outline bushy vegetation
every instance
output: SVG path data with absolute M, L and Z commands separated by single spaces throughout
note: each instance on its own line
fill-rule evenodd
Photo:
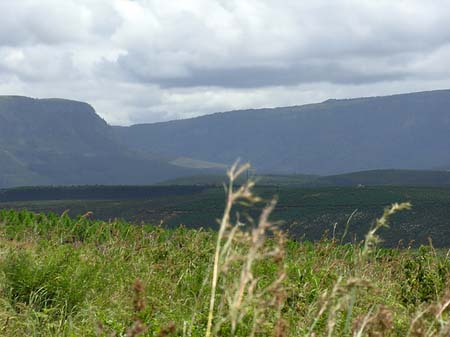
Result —
M 207 187 L 197 186 L 121 186 L 93 185 L 83 185 L 81 186 L 45 186 L 23 187 L 4 189 L 0 189 L 0 202 L 32 201 L 51 200 L 121 200 L 148 199 L 160 197 L 171 197 L 179 195 L 194 195 L 203 191 Z
M 414 207 L 410 212 L 403 212 L 391 217 L 392 227 L 382 231 L 383 247 L 411 246 L 417 248 L 421 245 L 427 245 L 431 237 L 434 247 L 450 247 L 450 188 L 391 186 L 361 187 L 334 187 L 307 189 L 300 188 L 265 186 L 261 187 L 257 181 L 256 193 L 265 199 L 270 199 L 274 195 L 278 195 L 278 202 L 271 219 L 284 221 L 282 227 L 292 238 L 311 240 L 320 240 L 326 231 L 332 236 L 341 237 L 347 229 L 344 242 L 356 242 L 362 240 L 373 222 L 381 215 L 384 208 L 395 202 L 411 202 Z M 60 214 L 69 209 L 69 215 L 75 218 L 92 210 L 94 219 L 105 220 L 120 218 L 136 224 L 143 223 L 162 224 L 166 227 L 175 228 L 182 224 L 189 228 L 219 228 L 215 220 L 223 215 L 223 187 L 188 186 L 128 187 L 113 186 L 109 187 L 94 186 L 90 187 L 45 188 L 23 188 L 7 190 L 3 197 L 9 201 L 13 197 L 32 196 L 34 201 L 0 202 L 0 208 L 9 209 L 25 209 L 40 213 L 54 212 Z M 251 214 L 257 215 L 263 205 L 258 205 Z M 39 195 L 53 200 L 39 200 Z M 87 197 L 98 200 L 80 200 Z M 60 200 L 65 198 L 70 198 L 78 200 Z
M 398 204 L 388 208 L 368 233 L 365 241 L 358 244 L 340 244 L 340 238 L 324 239 L 318 242 L 298 242 L 287 239 L 269 217 L 275 202 L 268 202 L 261 215 L 251 222 L 242 209 L 239 217 L 232 217 L 235 203 L 251 204 L 265 202 L 254 196 L 251 183 L 235 188 L 228 186 L 227 205 L 218 232 L 180 228 L 171 230 L 149 225 L 135 226 L 121 221 L 107 222 L 91 220 L 89 214 L 72 220 L 66 213 L 61 216 L 35 214 L 25 211 L 0 211 L 0 336 L 292 336 L 450 336 L 450 261 L 448 252 L 425 246 L 417 250 L 377 248 L 378 230 L 387 225 L 390 217 L 409 205 Z M 230 171 L 232 179 L 239 171 Z

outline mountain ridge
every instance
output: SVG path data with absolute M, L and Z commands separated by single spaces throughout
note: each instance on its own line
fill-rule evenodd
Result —
M 114 127 L 115 134 L 130 148 L 143 151 L 164 153 L 174 156 L 185 156 L 196 159 L 228 164 L 239 158 L 252 162 L 256 169 L 264 173 L 280 173 L 285 174 L 298 173 L 327 175 L 374 169 L 433 169 L 450 167 L 450 156 L 448 152 L 450 145 L 450 90 L 438 90 L 395 95 L 335 100 L 327 100 L 321 103 L 287 107 L 239 110 L 217 113 L 188 119 L 148 124 L 139 124 L 127 127 Z
M 204 115 L 170 120 L 165 121 L 151 122 L 136 123 L 125 126 L 121 125 L 110 125 L 113 127 L 124 128 L 130 127 L 148 125 L 157 125 L 192 120 L 194 120 L 217 115 L 228 114 L 243 112 L 248 112 L 264 110 L 289 109 L 314 107 L 318 105 L 329 103 L 334 103 L 354 101 L 362 101 L 383 98 L 391 98 L 418 95 L 424 95 L 436 93 L 446 93 L 450 92 L 450 89 L 435 89 L 437 90 L 415 91 L 411 92 L 386 95 L 363 96 L 359 97 L 343 98 L 329 98 L 323 101 L 303 104 L 270 107 L 250 108 L 245 108 L 212 112 Z
M 234 110 L 181 120 L 133 125 L 128 127 L 112 126 L 102 119 L 88 103 L 57 98 L 39 99 L 22 96 L 0 96 L 0 187 L 53 184 L 60 185 L 107 184 L 151 184 L 184 176 L 196 176 L 211 169 L 222 170 L 238 158 L 251 162 L 258 174 L 309 174 L 327 176 L 359 171 L 396 169 L 419 170 L 450 170 L 450 89 L 393 95 L 344 99 L 330 99 L 320 103 L 273 108 Z

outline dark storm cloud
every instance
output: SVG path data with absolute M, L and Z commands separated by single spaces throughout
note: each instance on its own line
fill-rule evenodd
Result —
M 154 83 L 166 88 L 179 87 L 200 87 L 211 86 L 229 88 L 255 88 L 277 86 L 289 86 L 308 83 L 321 82 L 327 82 L 335 84 L 360 84 L 402 79 L 410 75 L 407 71 L 397 70 L 391 70 L 386 73 L 382 73 L 358 71 L 349 67 L 344 66 L 338 63 L 326 62 L 316 64 L 298 63 L 285 67 L 260 66 L 250 67 L 220 68 L 209 69 L 198 67 L 191 67 L 187 68 L 187 74 L 173 77 L 153 77 L 147 74 L 143 74 L 140 67 L 126 62 L 119 58 L 118 63 L 120 68 L 124 70 L 122 74 L 130 80 L 145 83 Z
M 450 30 L 447 24 L 449 5 L 415 1 L 394 3 L 385 1 L 309 1 L 261 2 L 249 1 L 250 7 L 233 2 L 234 6 L 223 7 L 223 3 L 211 1 L 208 16 L 202 18 L 204 13 L 195 9 L 174 11 L 167 17 L 160 16 L 151 6 L 143 9 L 142 16 L 148 18 L 150 31 L 155 30 L 157 34 L 143 34 L 137 31 L 129 31 L 125 28 L 119 36 L 126 45 L 124 52 L 116 60 L 99 65 L 105 73 L 113 73 L 128 81 L 140 83 L 151 83 L 166 88 L 204 87 L 209 86 L 228 88 L 257 88 L 275 86 L 289 86 L 309 83 L 326 82 L 334 84 L 363 84 L 397 80 L 418 76 L 418 67 L 435 53 L 450 43 Z

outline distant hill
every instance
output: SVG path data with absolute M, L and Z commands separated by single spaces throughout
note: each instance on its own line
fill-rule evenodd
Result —
M 371 171 L 364 171 L 345 174 L 322 177 L 307 183 L 303 186 L 312 187 L 345 186 L 366 186 L 429 186 L 442 187 L 446 186 L 450 187 L 450 171 L 427 171 L 405 170 L 373 170 Z
M 214 114 L 191 119 L 114 128 L 116 135 L 131 148 L 150 153 L 163 153 L 173 156 L 182 156 L 212 162 L 229 164 L 239 157 L 246 161 L 250 161 L 260 173 L 302 173 L 328 175 L 357 171 L 380 169 L 403 169 L 430 170 L 448 168 L 450 161 L 450 89 L 390 96 L 339 100 L 328 100 L 319 104 L 267 109 L 243 110 Z
M 250 178 L 256 181 L 258 186 L 272 186 L 295 187 L 303 186 L 309 183 L 313 184 L 319 177 L 314 175 L 256 175 L 250 174 L 249 177 Z M 194 185 L 207 186 L 222 186 L 227 181 L 227 177 L 223 174 L 205 174 L 203 175 L 199 175 L 176 178 L 159 183 L 159 185 L 176 186 L 190 186 Z M 236 182 L 238 184 L 245 182 L 247 177 L 244 173 Z
M 304 175 L 255 175 L 251 174 L 250 178 L 257 181 L 257 185 L 262 186 L 303 187 L 308 188 L 331 187 L 352 187 L 375 186 L 412 186 L 419 187 L 423 186 L 434 187 L 450 187 L 450 171 L 403 170 L 371 170 L 369 171 L 362 171 L 343 174 L 326 176 Z M 200 175 L 177 178 L 161 182 L 160 185 L 177 186 L 190 186 L 194 185 L 215 186 L 221 186 L 226 180 L 225 175 L 211 174 Z M 238 185 L 246 180 L 245 174 L 237 181 Z
M 59 99 L 35 99 L 17 96 L 0 96 L 0 187 L 31 185 L 126 184 L 148 184 L 182 175 L 192 174 L 197 171 L 173 165 L 164 160 L 142 155 L 130 150 L 118 141 L 111 127 L 97 115 L 92 107 L 85 103 Z

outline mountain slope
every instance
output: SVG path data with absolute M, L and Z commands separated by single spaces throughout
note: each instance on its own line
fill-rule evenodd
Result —
M 436 169 L 449 166 L 450 158 L 450 89 L 390 96 L 341 100 L 329 100 L 319 104 L 269 109 L 245 110 L 214 114 L 186 120 L 114 128 L 116 135 L 126 144 L 134 149 L 151 153 L 163 153 L 174 156 L 184 156 L 196 159 L 229 164 L 239 157 L 250 162 L 261 172 L 284 173 L 307 173 L 327 175 L 356 171 L 379 169 Z
M 174 166 L 165 161 L 146 157 L 129 150 L 118 142 L 110 126 L 98 116 L 90 105 L 80 102 L 57 99 L 35 99 L 17 96 L 0 96 L 0 187 L 49 184 L 67 185 L 80 184 L 148 184 L 186 174 L 192 174 L 192 171 Z

